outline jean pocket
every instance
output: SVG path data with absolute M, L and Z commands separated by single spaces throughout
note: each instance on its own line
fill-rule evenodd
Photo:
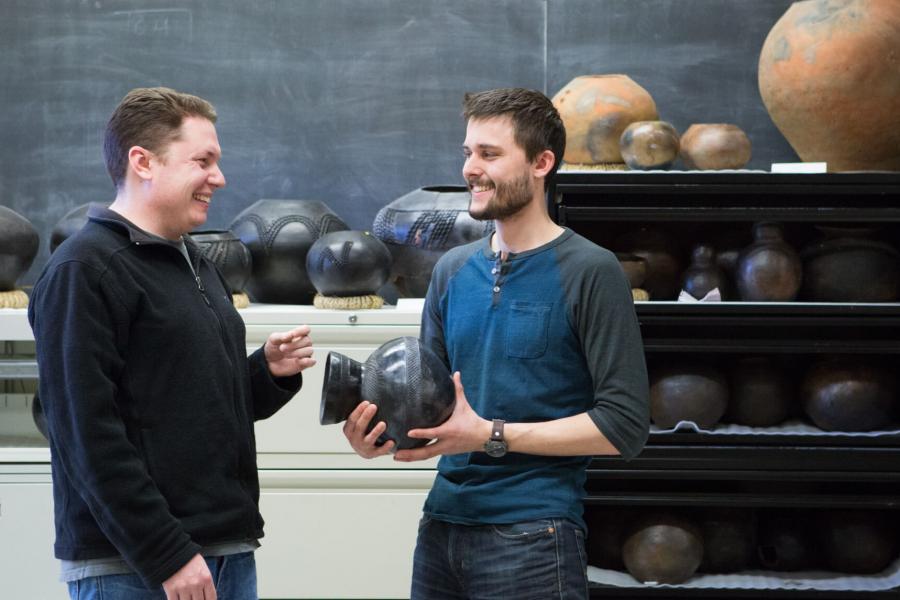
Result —
M 526 540 L 544 536 L 554 536 L 556 528 L 552 519 L 541 519 L 538 520 L 491 526 L 495 533 L 504 539 L 513 540 Z
M 548 340 L 548 333 L 552 303 L 513 301 L 510 308 L 510 317 L 508 322 L 507 339 L 507 356 L 514 358 L 532 359 L 542 357 L 547 350 Z

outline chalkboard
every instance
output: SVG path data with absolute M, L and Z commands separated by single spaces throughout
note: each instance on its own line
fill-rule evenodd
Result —
M 236 214 L 260 198 L 304 198 L 324 201 L 354 229 L 369 229 L 380 207 L 419 186 L 460 183 L 464 129 L 460 113 L 463 92 L 518 85 L 554 93 L 577 74 L 622 72 L 630 75 L 653 94 L 662 115 L 682 131 L 692 122 L 728 121 L 744 127 L 754 144 L 753 168 L 796 157 L 768 118 L 756 89 L 755 69 L 759 50 L 770 27 L 791 3 L 786 0 L 490 0 L 197 0 L 166 3 L 131 0 L 6 0 L 0 9 L 0 202 L 28 218 L 41 231 L 41 252 L 21 283 L 32 283 L 49 257 L 49 230 L 68 210 L 87 202 L 110 202 L 115 194 L 102 162 L 102 132 L 109 115 L 125 93 L 134 87 L 164 85 L 202 96 L 216 105 L 227 187 L 214 196 L 208 227 L 227 227 Z

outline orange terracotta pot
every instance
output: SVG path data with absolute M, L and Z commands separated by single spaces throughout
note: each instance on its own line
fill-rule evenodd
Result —
M 758 77 L 760 93 L 771 118 L 803 161 L 827 161 L 829 171 L 866 170 L 900 170 L 900 12 L 898 0 L 809 0 L 794 3 L 774 26 L 765 41 L 760 55 Z
M 583 164 L 624 163 L 618 142 L 626 127 L 633 122 L 658 120 L 656 104 L 648 92 L 627 76 L 615 75 L 589 75 L 577 77 L 571 81 L 554 96 L 552 102 L 559 112 L 566 129 L 567 142 L 564 157 L 565 162 Z

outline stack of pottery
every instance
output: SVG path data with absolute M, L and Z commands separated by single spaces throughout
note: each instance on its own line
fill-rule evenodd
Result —
M 316 291 L 306 272 L 306 256 L 313 243 L 322 236 L 333 231 L 348 230 L 347 225 L 322 202 L 312 200 L 262 199 L 241 212 L 229 227 L 249 249 L 252 257 L 252 273 L 246 288 L 253 300 L 257 302 L 289 304 L 311 304 Z
M 205 230 L 192 232 L 189 236 L 199 247 L 208 260 L 214 263 L 224 278 L 232 294 L 233 304 L 238 308 L 244 308 L 249 306 L 249 299 L 244 291 L 252 272 L 252 259 L 249 249 L 230 230 Z
M 307 255 L 306 262 L 307 273 L 318 292 L 312 302 L 317 308 L 346 309 L 379 309 L 385 301 L 376 293 L 387 281 L 390 273 L 392 258 L 386 245 L 366 231 L 340 231 L 326 234 L 314 242 Z
M 378 212 L 373 223 L 372 234 L 386 244 L 393 258 L 391 279 L 402 296 L 409 297 L 424 297 L 428 287 L 433 269 L 438 260 L 448 249 L 483 238 L 493 231 L 493 221 L 477 221 L 468 214 L 470 195 L 465 186 L 431 186 L 415 190 L 389 203 Z
M 898 65 L 898 49 L 900 45 L 900 2 L 889 0 L 809 0 L 792 4 L 768 34 L 760 54 L 758 76 L 760 94 L 772 120 L 803 161 L 825 161 L 829 171 L 867 170 L 900 170 L 900 72 Z
M 553 97 L 552 102 L 557 109 L 566 129 L 566 147 L 564 159 L 568 166 L 578 168 L 584 167 L 615 170 L 625 170 L 625 165 L 620 148 L 620 140 L 628 125 L 638 121 L 658 121 L 656 104 L 648 92 L 626 75 L 611 74 L 607 75 L 587 75 L 574 78 Z
M 11 209 L 0 205 L 0 308 L 24 308 L 28 301 L 27 295 L 21 290 L 15 288 L 16 282 L 30 267 L 38 251 L 39 243 L 39 235 L 34 226 L 26 219 Z

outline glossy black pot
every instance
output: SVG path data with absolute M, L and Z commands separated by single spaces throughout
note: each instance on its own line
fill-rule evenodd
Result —
M 324 234 L 334 231 L 347 230 L 347 225 L 322 202 L 313 200 L 294 200 L 264 199 L 258 201 L 240 213 L 229 227 L 249 249 L 252 256 L 252 273 L 246 288 L 252 299 L 258 302 L 289 304 L 310 304 L 316 291 L 309 278 L 306 269 L 306 255 L 313 243 Z
M 373 235 L 385 243 L 393 256 L 391 279 L 404 297 L 423 297 L 426 293 L 434 266 L 438 260 L 448 249 L 480 239 L 493 231 L 493 221 L 477 221 L 468 214 L 470 195 L 465 186 L 432 186 L 415 190 L 389 203 L 378 212 L 373 223 Z
M 76 207 L 68 212 L 56 223 L 51 231 L 49 244 L 50 252 L 53 253 L 58 247 L 63 242 L 81 229 L 88 222 L 88 212 L 93 203 L 87 203 Z
M 232 292 L 236 293 L 244 290 L 252 272 L 252 259 L 249 248 L 232 232 L 228 230 L 205 230 L 192 232 L 189 237 L 199 246 L 205 257 L 215 264 L 228 284 Z
M 314 242 L 307 255 L 306 264 L 308 276 L 319 293 L 325 296 L 347 297 L 375 294 L 379 288 L 387 282 L 390 272 L 392 257 L 386 245 L 368 232 L 360 231 L 340 231 L 326 234 Z
M 452 413 L 455 406 L 455 389 L 449 373 L 443 362 L 428 348 L 423 346 L 416 337 L 399 337 L 384 343 L 362 363 L 335 352 L 329 352 L 326 362 L 320 409 L 320 423 L 324 425 L 344 421 L 362 400 L 367 400 L 379 407 L 370 425 L 369 431 L 380 421 L 386 422 L 387 428 L 379 438 L 380 443 L 394 439 L 396 450 L 424 446 L 427 440 L 409 438 L 406 434 L 410 429 L 434 427 L 444 422 Z
M 6 207 L 0 205 L 0 292 L 13 290 L 17 281 L 30 267 L 38 251 L 39 237 L 37 230 L 26 218 Z

